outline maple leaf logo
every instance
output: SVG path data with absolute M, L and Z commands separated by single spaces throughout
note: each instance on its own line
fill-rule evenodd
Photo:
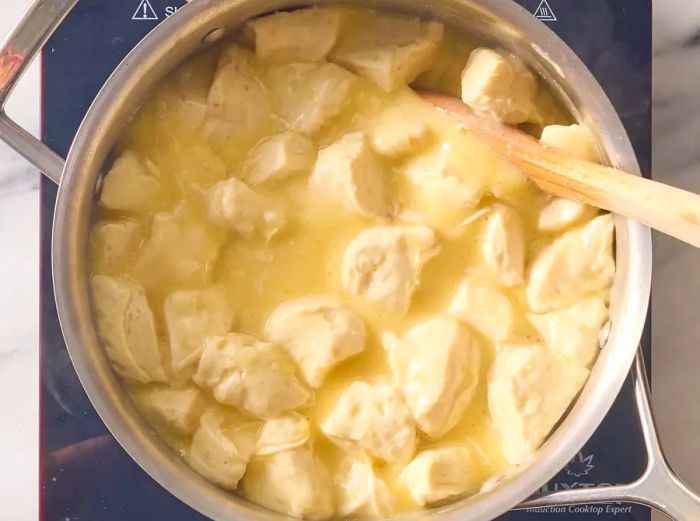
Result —
M 594 467 L 593 462 L 594 455 L 592 454 L 584 458 L 582 451 L 577 453 L 577 454 L 569 463 L 565 468 L 567 475 L 573 476 L 578 478 L 583 476 L 587 476 Z

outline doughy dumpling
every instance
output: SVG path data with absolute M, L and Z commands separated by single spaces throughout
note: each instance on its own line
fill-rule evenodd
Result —
M 335 512 L 329 475 L 323 464 L 314 454 L 310 448 L 304 446 L 264 456 L 257 456 L 250 463 L 242 483 L 244 493 L 247 498 L 272 510 L 296 517 L 313 520 L 329 519 Z
M 228 490 L 235 490 L 246 469 L 247 464 L 255 449 L 255 425 L 243 423 L 241 419 L 235 414 L 228 415 L 215 409 L 207 409 L 201 417 L 199 426 L 194 434 L 187 459 L 193 469 L 209 480 Z
M 198 369 L 193 379 L 200 386 L 213 389 L 214 398 L 221 403 L 233 406 L 240 410 L 262 418 L 274 418 L 285 412 L 307 405 L 311 398 L 311 394 L 296 377 L 296 368 L 293 362 L 279 346 L 261 341 L 250 335 L 233 333 L 221 336 L 211 336 L 206 339 L 204 350 L 201 356 Z
M 152 387 L 145 390 L 139 396 L 140 403 L 148 414 L 157 421 L 173 429 L 178 433 L 184 435 L 191 434 L 196 430 L 206 402 L 202 393 L 199 389 L 193 386 L 189 386 L 181 389 L 174 389 L 167 387 Z
M 324 59 L 336 43 L 340 31 L 341 21 L 341 13 L 339 9 L 313 7 L 289 12 L 279 12 L 250 21 L 246 25 L 253 31 L 255 38 L 255 52 L 261 59 L 298 62 L 305 61 L 320 61 Z
M 250 50 L 234 42 L 230 42 L 225 44 L 220 50 L 217 65 L 217 71 L 230 64 L 234 65 L 235 69 L 243 73 L 252 73 L 255 68 L 255 54 Z M 211 85 L 207 92 L 208 93 L 211 89 Z
M 436 438 L 448 433 L 459 421 L 474 395 L 478 380 L 480 357 L 480 347 L 467 328 L 455 319 L 444 317 L 435 317 L 415 325 L 400 339 L 390 332 L 384 335 L 383 342 L 388 354 L 395 383 L 401 390 L 419 428 L 431 437 Z
M 207 98 L 207 115 L 209 119 L 204 124 L 204 133 L 216 141 L 225 142 L 231 139 L 255 135 L 269 122 L 273 106 L 272 99 L 256 74 L 253 65 L 254 58 L 252 52 L 235 45 L 229 45 L 222 53 L 219 67 L 216 73 Z
M 404 468 L 400 475 L 400 479 L 409 490 L 412 497 L 419 505 L 424 506 L 445 500 L 452 497 L 476 491 L 480 484 L 478 474 L 474 472 L 474 468 L 477 464 L 471 450 L 465 446 L 447 446 L 423 450 Z
M 558 148 L 577 159 L 600 163 L 600 157 L 593 134 L 587 127 L 576 124 L 567 126 L 557 125 L 549 125 L 544 128 L 540 139 L 542 143 Z M 580 221 L 585 217 L 589 217 L 596 213 L 595 209 L 578 201 L 563 199 L 554 197 L 542 210 L 539 219 L 539 229 L 546 231 L 558 231 Z
M 333 117 L 339 113 L 348 101 L 351 87 L 357 77 L 343 68 L 331 63 L 296 63 L 270 67 L 267 77 L 267 84 L 275 99 L 278 113 L 284 118 L 292 130 L 307 135 L 316 133 Z
M 282 229 L 286 221 L 286 217 L 283 211 L 265 197 L 255 192 L 243 182 L 232 176 L 227 180 L 219 182 L 206 191 L 206 199 L 208 207 L 208 216 L 213 222 L 233 229 L 248 239 L 258 233 L 268 241 Z
M 194 134 L 201 126 L 205 119 L 207 107 L 207 97 L 211 84 L 211 59 L 200 59 L 201 55 L 195 55 L 178 66 L 170 76 L 171 84 L 164 87 L 157 95 L 158 97 L 162 94 L 166 102 L 158 105 L 158 116 L 165 115 L 164 119 L 158 119 L 166 128 L 173 122 L 182 127 L 188 136 Z
M 587 127 L 576 124 L 567 126 L 557 125 L 549 125 L 543 128 L 540 140 L 543 143 L 560 149 L 577 159 L 593 162 L 600 162 L 600 156 L 598 152 L 595 139 L 591 131 Z
M 256 454 L 261 455 L 270 454 L 286 450 L 303 445 L 309 440 L 311 435 L 309 423 L 304 417 L 295 412 L 291 412 L 280 417 L 269 419 L 263 424 L 258 435 Z
M 476 276 L 469 276 L 462 281 L 451 301 L 448 309 L 448 313 L 471 325 L 490 340 L 498 342 L 508 339 L 513 329 L 515 318 L 513 307 L 510 301 L 506 295 L 488 283 L 482 281 Z
M 338 515 L 344 517 L 385 517 L 393 513 L 394 505 L 392 494 L 384 481 L 375 475 L 371 462 L 362 451 L 357 455 L 347 455 L 341 462 L 335 477 L 338 505 Z
M 571 305 L 583 298 L 607 287 L 612 283 L 615 270 L 615 263 L 613 255 L 614 224 L 612 214 L 607 214 L 598 217 L 586 224 L 563 234 L 540 252 L 531 264 L 527 289 L 527 297 L 532 310 L 539 313 L 550 311 Z
M 486 218 L 486 227 L 484 241 L 482 245 L 482 253 L 487 265 L 494 269 L 505 286 L 514 286 L 524 281 L 525 247 L 525 241 L 523 224 L 518 211 L 506 205 L 498 203 L 492 206 L 490 212 Z
M 281 346 L 295 359 L 308 383 L 313 387 L 319 387 L 330 370 L 340 362 L 364 350 L 366 335 L 364 323 L 361 318 L 334 298 L 318 296 L 311 296 L 294 299 L 280 304 L 269 317 L 265 326 L 265 333 L 269 340 Z
M 155 327 L 154 319 L 143 288 L 127 279 L 120 277 L 112 277 L 105 275 L 94 275 L 91 280 L 92 297 L 97 320 L 98 332 L 115 370 L 125 378 L 144 383 L 167 381 Z
M 538 449 L 556 423 L 560 420 L 588 377 L 589 371 L 539 345 L 502 345 L 490 370 L 488 380 L 488 403 L 492 421 L 501 438 L 503 452 L 509 464 L 520 464 Z
M 223 232 L 215 229 L 207 223 L 205 218 L 183 204 L 171 212 L 160 212 L 153 217 L 150 233 L 139 252 L 134 267 L 135 277 L 147 287 L 160 290 L 169 285 L 180 287 L 184 285 L 206 283 L 225 237 Z
M 176 378 L 189 377 L 197 363 L 204 347 L 204 341 L 207 336 L 223 334 L 230 330 L 232 319 L 232 314 L 222 290 L 216 286 L 201 290 L 180 290 L 169 295 L 164 301 L 164 314 L 170 345 L 171 371 Z
M 588 367 L 594 360 L 599 350 L 599 333 L 608 316 L 608 310 L 602 297 L 592 297 L 567 308 L 545 314 L 529 313 L 528 319 L 538 331 L 550 349 L 570 359 L 581 366 Z
M 404 313 L 409 309 L 412 296 L 419 283 L 419 277 L 425 263 L 440 252 L 440 247 L 436 235 L 429 227 L 420 225 L 401 227 L 374 227 L 361 232 L 348 246 L 345 250 L 342 267 L 342 280 L 344 288 L 351 293 L 388 309 Z
M 416 101 L 407 99 L 402 104 L 402 99 L 398 98 L 392 105 L 384 110 L 371 125 L 371 139 L 374 149 L 382 155 L 390 157 L 397 157 L 410 152 L 424 143 L 430 135 L 431 131 L 429 125 L 418 115 L 413 112 Z
M 135 152 L 127 150 L 118 157 L 104 178 L 99 202 L 102 207 L 113 210 L 134 211 L 146 210 L 153 207 L 154 203 L 162 196 L 160 181 L 149 173 Z
M 550 232 L 556 232 L 579 222 L 587 217 L 591 217 L 596 214 L 596 209 L 577 201 L 554 197 L 542 208 L 539 217 L 538 224 L 538 228 L 543 231 Z
M 250 177 L 251 184 L 256 185 L 271 181 L 275 181 L 285 179 L 297 173 L 310 170 L 316 158 L 316 149 L 314 144 L 304 136 L 290 131 L 286 131 L 268 138 L 258 145 L 251 153 L 252 173 Z
M 317 161 L 309 181 L 310 187 L 323 196 L 342 205 L 347 209 L 365 216 L 383 217 L 387 215 L 389 207 L 384 181 L 385 174 L 377 156 L 370 146 L 364 134 L 360 132 L 352 132 L 343 136 L 336 142 L 320 150 Z
M 407 206 L 426 215 L 430 224 L 441 229 L 453 227 L 462 221 L 466 212 L 478 205 L 484 192 L 484 187 L 479 176 L 472 173 L 473 164 L 463 161 L 471 154 L 462 154 L 450 144 L 431 149 L 410 159 L 402 168 L 411 189 Z
M 388 92 L 410 83 L 422 72 L 430 67 L 437 54 L 443 34 L 443 24 L 433 21 L 425 22 L 413 17 L 376 13 L 356 15 L 356 20 L 343 31 L 337 45 L 331 52 L 331 60 L 372 81 Z
M 339 442 L 347 442 L 351 445 L 365 450 L 372 455 L 391 463 L 406 463 L 414 453 L 416 444 L 416 435 L 414 423 L 410 412 L 399 391 L 392 386 L 384 384 L 372 385 L 362 381 L 356 381 L 345 389 L 330 415 L 323 421 L 321 428 L 326 435 Z
M 201 189 L 228 178 L 226 163 L 204 139 L 199 137 L 189 140 L 174 137 L 158 149 L 159 161 L 164 164 L 163 169 L 167 169 L 169 177 L 177 182 L 178 187 L 183 193 L 184 198 L 199 201 L 201 197 Z
M 141 225 L 133 219 L 121 219 L 110 221 L 101 221 L 95 224 L 92 234 L 93 260 L 95 271 L 110 271 L 123 270 L 128 266 L 143 238 L 143 231 Z
M 535 102 L 538 86 L 536 78 L 518 58 L 497 50 L 486 48 L 476 48 L 471 54 L 462 74 L 462 100 L 477 113 L 494 117 L 507 124 L 520 124 L 529 119 L 535 107 Z

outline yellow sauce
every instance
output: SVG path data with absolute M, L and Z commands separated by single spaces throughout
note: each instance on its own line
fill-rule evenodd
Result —
M 205 100 L 215 71 L 218 49 L 201 54 L 181 66 L 148 101 L 125 134 L 120 149 L 136 152 L 154 169 L 165 190 L 146 212 L 122 212 L 97 208 L 95 220 L 133 218 L 142 225 L 147 240 L 154 214 L 180 207 L 185 219 L 196 219 L 210 230 L 204 241 L 220 251 L 214 261 L 186 276 L 174 278 L 157 264 L 139 263 L 139 251 L 132 252 L 128 263 L 116 269 L 101 266 L 98 251 L 94 251 L 92 272 L 126 276 L 145 287 L 163 346 L 168 346 L 162 311 L 164 298 L 174 290 L 221 284 L 234 311 L 233 330 L 262 337 L 266 318 L 277 305 L 291 298 L 314 294 L 336 295 L 364 319 L 369 334 L 365 351 L 336 366 L 316 392 L 313 406 L 304 412 L 314 428 L 314 450 L 333 472 L 340 450 L 320 433 L 318 425 L 327 415 L 346 385 L 357 380 L 391 380 L 391 373 L 379 338 L 384 331 L 402 333 L 422 319 L 444 313 L 457 286 L 469 269 L 486 269 L 480 250 L 484 220 L 477 213 L 494 201 L 493 191 L 518 209 L 525 224 L 528 262 L 548 237 L 537 230 L 536 218 L 546 199 L 522 174 L 482 143 L 458 127 L 448 117 L 435 112 L 407 88 L 387 95 L 367 80 L 357 79 L 344 110 L 312 138 L 319 149 L 350 130 L 365 130 L 380 109 L 398 102 L 429 122 L 434 136 L 422 147 L 449 146 L 488 191 L 477 207 L 458 215 L 441 210 L 440 201 L 433 201 L 435 222 L 446 223 L 438 232 L 442 251 L 425 266 L 408 312 L 404 315 L 383 310 L 343 291 L 340 279 L 340 263 L 344 248 L 362 229 L 382 224 L 381 220 L 362 217 L 308 190 L 308 173 L 254 188 L 285 209 L 289 218 L 286 228 L 267 243 L 263 238 L 246 239 L 207 221 L 201 190 L 229 176 L 246 176 L 246 155 L 252 145 L 280 129 L 277 121 L 256 135 L 225 147 L 208 142 L 199 130 L 189 125 L 196 102 Z M 481 335 L 482 359 L 478 392 L 458 426 L 441 439 L 428 439 L 421 435 L 418 449 L 442 443 L 467 443 L 478 455 L 479 467 L 474 469 L 482 482 L 505 471 L 506 463 L 489 416 L 485 383 L 495 346 Z M 442 71 L 422 76 L 420 84 L 454 92 L 454 70 L 459 71 L 464 63 L 450 66 L 451 56 L 463 61 L 472 45 L 449 35 Z M 420 198 L 400 174 L 408 157 L 384 158 L 390 195 L 402 208 L 411 208 Z M 395 496 L 397 513 L 419 509 L 398 479 L 396 469 L 376 463 L 375 470 L 387 482 Z M 526 340 L 537 338 L 525 317 L 524 284 L 503 290 L 514 304 L 517 320 L 513 337 Z M 189 439 L 156 424 L 158 431 L 182 456 L 187 453 Z M 136 398 L 143 385 L 124 382 Z M 475 214 L 474 221 L 459 227 L 458 223 Z M 387 219 L 383 224 L 397 224 L 398 218 Z M 265 64 L 254 64 L 263 72 Z

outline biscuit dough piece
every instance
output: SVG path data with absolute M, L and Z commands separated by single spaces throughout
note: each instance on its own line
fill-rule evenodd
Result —
M 404 468 L 400 475 L 401 480 L 409 490 L 413 498 L 419 505 L 424 506 L 432 504 L 460 495 L 476 491 L 479 485 L 478 474 L 474 473 L 475 459 L 467 446 L 445 446 L 422 451 Z
M 368 517 L 385 517 L 393 513 L 394 503 L 392 494 L 384 481 L 375 474 L 370 460 L 365 454 L 361 453 L 356 456 L 349 454 L 342 461 L 335 477 L 336 493 L 338 500 L 338 512 L 339 516 Z
M 150 173 L 137 154 L 127 149 L 118 157 L 104 178 L 99 201 L 100 206 L 111 210 L 134 211 L 143 211 L 152 206 L 154 201 L 160 200 L 162 194 L 161 181 Z
M 573 157 L 577 159 L 598 163 L 600 162 L 600 156 L 597 149 L 595 139 L 592 132 L 587 127 L 577 124 L 567 126 L 559 125 L 551 125 L 544 127 L 540 140 L 544 144 L 558 148 L 566 152 Z
M 501 51 L 481 47 L 473 50 L 462 73 L 462 100 L 478 114 L 490 116 L 510 125 L 516 125 L 527 121 L 535 108 L 535 98 L 537 94 L 537 80 L 520 59 Z
M 201 417 L 199 426 L 194 434 L 187 459 L 191 466 L 205 478 L 228 490 L 235 490 L 244 474 L 249 460 L 255 451 L 255 425 L 240 423 L 240 418 L 234 414 L 228 415 L 216 409 L 207 409 Z
M 557 232 L 569 227 L 582 221 L 587 217 L 592 217 L 596 214 L 597 210 L 578 201 L 570 200 L 556 197 L 552 197 L 548 203 L 541 209 L 538 221 L 538 226 L 539 230 L 547 232 Z
M 232 312 L 228 305 L 222 289 L 216 286 L 198 290 L 181 290 L 174 292 L 167 297 L 164 303 L 164 315 L 170 346 L 171 371 L 176 378 L 181 379 L 188 378 L 193 372 L 204 348 L 204 341 L 207 336 L 225 334 L 230 330 L 232 322 Z
M 398 390 L 390 385 L 382 384 L 373 385 L 362 381 L 355 381 L 344 391 L 329 416 L 321 423 L 321 428 L 326 435 L 342 444 L 346 443 L 352 447 L 366 450 L 371 455 L 391 463 L 405 463 L 410 460 L 415 450 L 416 442 L 415 426 L 410 411 Z
M 252 20 L 245 25 L 254 32 L 255 39 L 255 52 L 263 60 L 299 62 L 306 61 L 320 61 L 324 60 L 337 41 L 341 29 L 342 14 L 339 9 L 313 7 L 289 12 L 279 12 Z
M 205 217 L 184 203 L 180 203 L 173 211 L 157 213 L 152 220 L 150 231 L 138 253 L 134 265 L 134 277 L 149 289 L 162 290 L 167 287 L 180 288 L 184 286 L 207 284 L 226 234 L 221 230 L 211 226 Z
M 430 67 L 438 52 L 444 29 L 441 23 L 433 21 L 422 21 L 417 18 L 371 12 L 371 16 L 360 16 L 356 22 L 343 31 L 337 45 L 330 54 L 331 60 L 374 82 L 385 91 L 390 92 L 409 84 L 421 73 Z
M 143 238 L 143 230 L 138 221 L 131 219 L 120 219 L 116 220 L 103 220 L 95 224 L 92 232 L 93 260 L 96 269 L 100 271 L 115 271 L 122 270 L 130 264 Z
M 360 132 L 352 132 L 343 136 L 336 142 L 320 150 L 317 161 L 309 181 L 311 189 L 331 200 L 343 205 L 346 209 L 364 216 L 375 217 L 386 217 L 389 210 L 389 204 L 386 192 L 383 167 L 364 134 Z
M 143 287 L 123 277 L 112 277 L 105 275 L 94 275 L 91 280 L 91 286 L 94 309 L 96 316 L 99 335 L 115 370 L 123 377 L 143 383 L 167 381 L 167 375 L 165 370 L 156 332 L 154 318 Z
M 265 197 L 257 193 L 244 183 L 235 177 L 231 177 L 227 180 L 219 182 L 206 191 L 206 199 L 208 207 L 208 216 L 215 223 L 235 230 L 244 237 L 250 238 L 258 234 L 269 240 L 277 234 L 284 226 L 286 222 L 285 212 L 279 208 Z
M 496 271 L 503 285 L 508 287 L 516 285 L 524 281 L 525 257 L 525 240 L 524 227 L 518 211 L 504 204 L 498 203 L 492 206 L 491 211 L 486 218 L 486 228 L 484 241 L 482 245 L 482 253 L 487 264 Z
M 343 68 L 331 63 L 294 63 L 271 66 L 268 71 L 266 83 L 274 99 L 277 112 L 286 122 L 291 130 L 308 136 L 315 134 L 328 124 L 333 117 L 339 114 L 349 101 L 353 84 L 358 79 L 355 75 Z
M 278 512 L 297 517 L 312 520 L 321 520 L 330 518 L 334 513 L 334 504 L 328 471 L 320 460 L 309 447 L 304 446 L 263 456 L 256 456 L 250 463 L 242 484 L 245 495 L 252 501 Z
M 517 124 L 527 122 L 535 107 L 535 100 L 538 88 L 537 80 L 520 59 L 501 51 L 487 48 L 476 48 L 471 54 L 462 74 L 462 100 L 478 114 L 491 116 L 507 124 Z
M 532 310 L 539 313 L 546 312 L 569 306 L 596 292 L 606 288 L 612 284 L 615 271 L 615 262 L 613 254 L 614 226 L 612 214 L 604 214 L 579 227 L 566 232 L 543 249 L 532 262 L 529 271 L 527 290 L 528 301 Z
M 448 313 L 471 325 L 486 337 L 495 342 L 507 340 L 511 334 L 515 321 L 515 313 L 512 305 L 508 297 L 494 286 L 476 276 L 469 276 L 460 283 L 449 305 Z
M 309 441 L 311 434 L 310 426 L 306 418 L 295 412 L 291 412 L 281 416 L 267 420 L 260 429 L 257 442 L 257 455 L 262 455 L 275 453 L 294 448 L 305 444 Z
M 405 313 L 409 308 L 412 296 L 419 283 L 420 274 L 424 265 L 439 252 L 440 248 L 436 234 L 428 226 L 380 227 L 370 228 L 360 233 L 347 247 L 344 254 L 342 268 L 342 282 L 346 290 L 384 308 Z
M 599 350 L 599 334 L 609 315 L 608 309 L 603 298 L 599 297 L 592 297 L 564 309 L 544 314 L 529 313 L 527 317 L 543 338 L 547 347 L 553 351 L 557 352 L 584 367 L 589 367 L 594 360 Z
M 503 453 L 510 464 L 523 463 L 539 448 L 551 430 L 564 414 L 588 377 L 589 371 L 539 345 L 501 345 L 488 376 L 488 404 L 493 423 L 501 438 Z
M 283 347 L 298 364 L 307 382 L 313 387 L 319 387 L 333 367 L 350 357 L 364 350 L 366 337 L 365 326 L 361 318 L 333 297 L 311 296 L 299 298 L 284 302 L 278 306 L 268 318 L 265 327 L 265 334 L 273 342 Z
M 296 375 L 296 368 L 293 362 L 279 346 L 261 341 L 249 335 L 237 333 L 230 333 L 226 335 L 207 337 L 198 368 L 193 380 L 202 387 L 212 389 L 214 398 L 222 404 L 233 406 L 240 410 L 261 418 L 275 418 L 288 411 L 307 405 L 311 399 L 311 393 L 299 380 Z
M 216 73 L 207 98 L 207 119 L 204 124 L 204 131 L 207 136 L 220 145 L 236 139 L 250 137 L 258 134 L 270 121 L 270 116 L 273 111 L 273 101 L 258 75 L 254 63 L 254 56 L 252 52 L 236 45 L 229 45 L 222 53 Z
M 251 153 L 252 173 L 249 180 L 252 185 L 257 185 L 273 181 L 284 180 L 298 173 L 309 171 L 312 167 L 316 158 L 316 147 L 308 138 L 294 132 L 286 131 L 268 138 L 258 145 Z
M 405 399 L 419 428 L 430 437 L 438 438 L 450 431 L 459 422 L 475 393 L 478 380 L 480 357 L 480 347 L 465 325 L 453 318 L 438 316 L 419 323 L 408 330 L 402 338 L 387 332 L 383 338 L 384 346 L 387 351 L 395 383 L 402 391 Z
M 197 429 L 201 415 L 206 405 L 206 401 L 200 389 L 193 386 L 188 386 L 180 389 L 175 389 L 167 387 L 152 387 L 145 390 L 140 397 L 140 402 L 148 414 L 161 423 L 171 428 L 179 434 L 184 435 L 192 434 Z

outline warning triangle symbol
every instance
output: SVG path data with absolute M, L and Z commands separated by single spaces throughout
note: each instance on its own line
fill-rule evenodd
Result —
M 542 21 L 557 21 L 557 19 L 547 0 L 541 0 L 537 8 L 534 13 L 535 17 Z
M 141 0 L 137 8 L 132 17 L 132 20 L 157 20 L 159 19 L 152 6 L 148 0 Z

